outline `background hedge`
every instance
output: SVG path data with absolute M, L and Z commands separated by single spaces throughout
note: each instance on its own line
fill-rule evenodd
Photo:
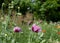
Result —
M 19 12 L 22 12 L 20 13 L 25 14 L 28 10 L 31 14 L 32 12 L 37 19 L 41 19 L 49 21 L 54 21 L 52 22 L 59 21 L 60 21 L 60 0 L 1 0 L 3 1 L 0 0 L 0 8 L 3 2 L 5 3 L 5 7 L 3 8 L 7 8 L 9 3 L 10 3 L 13 4 L 14 8 L 13 9 L 17 11 L 19 6 L 20 8 Z M 13 2 L 14 3 L 12 3 L 12 2 Z

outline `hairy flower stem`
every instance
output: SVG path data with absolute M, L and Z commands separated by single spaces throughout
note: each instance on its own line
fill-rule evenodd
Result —
M 6 21 L 5 30 L 7 30 L 7 26 L 8 26 L 10 20 L 11 10 L 12 9 L 9 9 L 9 13 L 7 17 L 6 16 Z
M 32 33 L 31 30 L 28 38 L 28 43 L 32 43 L 32 38 L 31 37 Z
M 2 15 L 3 17 L 4 15 L 3 6 L 1 7 Z

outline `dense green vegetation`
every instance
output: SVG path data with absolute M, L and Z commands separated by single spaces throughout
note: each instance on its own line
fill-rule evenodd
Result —
M 20 32 L 14 32 L 13 30 L 15 26 L 14 27 L 13 23 L 9 22 L 11 23 L 11 26 L 8 25 L 9 26 L 5 26 L 8 24 L 5 23 L 8 23 L 4 21 L 4 23 L 1 19 L 0 24 L 0 43 L 60 43 L 60 26 L 58 27 L 56 26 L 59 26 L 55 23 L 50 22 L 48 25 L 44 20 L 41 24 L 39 21 L 35 21 L 34 23 L 40 26 L 42 31 L 38 32 L 38 33 L 31 31 L 32 27 L 32 25 L 16 25 L 21 28 L 22 31 Z
M 23 15 L 24 14 L 28 11 L 34 14 L 35 17 L 36 15 L 36 18 L 40 18 L 44 20 L 50 21 L 50 20 L 55 22 L 56 21 L 60 21 L 60 0 L 25 0 L 27 1 L 23 0 L 5 0 L 7 1 L 3 0 L 2 1 L 0 0 L 0 7 L 4 1 L 5 4 L 4 7 L 5 10 L 9 5 L 10 2 L 11 6 L 13 6 L 13 9 L 17 11 L 19 6 L 20 8 L 19 13 L 20 11 Z

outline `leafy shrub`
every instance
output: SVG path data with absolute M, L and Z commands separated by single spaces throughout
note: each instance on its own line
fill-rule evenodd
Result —
M 27 1 L 23 0 L 8 0 L 6 1 L 4 0 L 4 1 L 6 4 L 5 6 L 9 6 L 7 4 L 12 3 L 10 2 L 13 1 L 14 3 L 13 2 L 14 10 L 17 10 L 18 12 L 18 7 L 20 7 L 19 12 L 22 12 L 20 13 L 24 14 L 28 11 L 34 14 L 35 18 L 37 19 L 41 19 L 45 20 L 50 21 L 50 20 L 54 22 L 55 21 L 59 21 L 60 19 L 60 12 L 59 14 L 60 10 L 60 0 L 25 0 Z
M 0 1 L 0 9 L 2 5 L 2 4 L 4 0 L 1 1 L 1 0 Z

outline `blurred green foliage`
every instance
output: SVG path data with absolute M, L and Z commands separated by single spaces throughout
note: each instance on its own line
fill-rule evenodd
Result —
M 59 21 L 60 19 L 60 0 L 5 0 L 2 1 L 0 0 L 0 3 L 4 2 L 6 5 L 4 5 L 8 7 L 8 4 L 12 2 L 13 1 L 13 5 L 15 10 L 18 10 L 18 7 L 20 7 L 20 11 L 23 15 L 24 14 L 28 11 L 34 14 L 34 15 L 38 20 L 38 18 L 41 19 L 49 21 L 51 20 L 52 21 Z M 1 3 L 0 5 L 1 7 Z

